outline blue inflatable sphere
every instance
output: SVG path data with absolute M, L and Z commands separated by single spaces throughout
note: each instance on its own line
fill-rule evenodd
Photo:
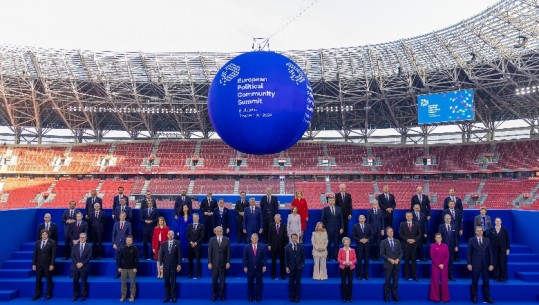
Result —
M 233 148 L 243 153 L 260 155 L 278 153 L 294 145 L 302 136 L 310 124 L 314 106 L 314 101 L 312 91 L 306 75 L 297 64 L 290 59 L 274 52 L 259 51 L 242 54 L 227 62 L 217 73 L 213 80 L 209 91 L 208 102 L 209 115 L 214 128 L 223 141 Z

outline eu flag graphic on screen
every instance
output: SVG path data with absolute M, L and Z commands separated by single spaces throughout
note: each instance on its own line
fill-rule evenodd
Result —
M 474 120 L 475 116 L 474 99 L 474 89 L 469 89 L 468 90 L 452 91 L 433 94 L 421 95 L 417 96 L 418 106 L 418 124 L 428 124 L 450 122 L 465 121 Z

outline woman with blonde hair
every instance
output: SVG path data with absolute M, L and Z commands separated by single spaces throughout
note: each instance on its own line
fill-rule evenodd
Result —
M 152 246 L 153 260 L 157 260 L 160 246 L 163 242 L 167 241 L 167 235 L 170 230 L 166 223 L 166 219 L 162 216 L 158 218 L 158 223 L 153 232 L 152 241 Z M 157 271 L 158 273 L 157 278 L 163 278 L 163 271 L 159 267 L 159 262 L 157 261 Z
M 327 256 L 328 236 L 326 231 L 322 222 L 317 222 L 315 230 L 312 234 L 311 240 L 313 248 L 312 253 L 314 261 L 314 266 L 313 279 L 318 280 L 325 280 L 328 278 L 327 273 L 326 262 Z
M 304 232 L 306 231 L 306 224 L 308 220 L 309 215 L 308 210 L 308 206 L 307 202 L 305 198 L 303 198 L 303 192 L 300 190 L 296 190 L 295 194 L 295 198 L 293 200 L 291 204 L 291 207 L 296 207 L 297 209 L 297 213 L 300 215 L 301 219 L 301 231 Z M 302 233 L 299 237 L 300 243 L 304 242 L 303 241 L 302 239 L 303 235 Z

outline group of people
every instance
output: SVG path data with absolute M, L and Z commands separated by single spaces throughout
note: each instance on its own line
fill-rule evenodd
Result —
M 136 293 L 136 274 L 140 259 L 156 259 L 157 277 L 165 280 L 165 302 L 176 302 L 176 276 L 187 253 L 188 278 L 200 278 L 202 269 L 201 256 L 202 244 L 208 243 L 208 267 L 212 275 L 212 300 L 225 300 L 225 286 L 226 270 L 230 268 L 229 212 L 222 199 L 215 200 L 210 192 L 200 203 L 200 214 L 192 212 L 192 201 L 184 189 L 175 202 L 174 217 L 178 224 L 176 233 L 167 226 L 165 218 L 159 215 L 155 201 L 149 192 L 141 203 L 140 219 L 143 224 L 142 252 L 133 243 L 132 221 L 134 216 L 121 186 L 113 201 L 113 219 L 112 240 L 118 272 L 116 276 L 122 278 L 121 301 L 134 301 Z M 338 260 L 343 302 L 352 302 L 352 282 L 354 277 L 369 281 L 369 261 L 383 259 L 384 279 L 384 301 L 389 302 L 390 296 L 398 302 L 398 276 L 402 259 L 404 263 L 404 280 L 417 280 L 417 259 L 424 260 L 423 245 L 428 239 L 427 224 L 431 216 L 430 201 L 420 186 L 411 200 L 410 209 L 398 227 L 398 236 L 394 237 L 393 214 L 397 206 L 394 195 L 389 192 L 389 186 L 383 186 L 383 193 L 371 202 L 372 207 L 359 217 L 350 234 L 348 226 L 353 213 L 352 198 L 342 183 L 337 194 L 330 198 L 311 237 L 314 266 L 313 280 L 327 280 L 327 260 Z M 301 191 L 296 191 L 287 220 L 282 220 L 278 199 L 269 187 L 257 207 L 254 197 L 247 200 L 246 192 L 241 192 L 235 207 L 238 243 L 247 242 L 243 255 L 243 270 L 247 276 L 249 301 L 260 301 L 263 275 L 266 269 L 267 254 L 271 259 L 271 278 L 289 278 L 290 302 L 299 302 L 302 270 L 305 264 L 306 253 L 302 244 L 308 219 L 308 206 Z M 88 265 L 91 259 L 100 259 L 103 255 L 103 235 L 105 231 L 105 213 L 101 210 L 102 202 L 94 189 L 86 200 L 85 215 L 76 208 L 76 202 L 72 201 L 62 217 L 66 247 L 64 259 L 72 259 L 73 300 L 87 298 Z M 478 281 L 481 275 L 483 283 L 482 290 L 485 302 L 492 303 L 489 291 L 489 271 L 493 271 L 497 281 L 507 281 L 507 257 L 510 245 L 507 230 L 501 226 L 501 219 L 496 218 L 494 227 L 483 206 L 474 221 L 475 237 L 469 238 L 467 256 L 468 268 L 472 274 L 471 299 L 477 303 Z M 453 280 L 453 261 L 458 260 L 459 240 L 463 233 L 462 203 L 452 188 L 444 201 L 443 222 L 434 236 L 435 242 L 430 246 L 431 270 L 430 300 L 449 302 L 448 280 Z M 58 231 L 49 214 L 45 214 L 43 223 L 39 225 L 38 239 L 34 253 L 33 268 L 36 272 L 36 293 L 32 301 L 42 296 L 42 276 L 47 278 L 46 300 L 51 298 L 53 286 L 52 277 L 58 237 Z M 131 283 L 128 296 L 127 278 Z M 87 244 L 89 235 L 94 245 Z

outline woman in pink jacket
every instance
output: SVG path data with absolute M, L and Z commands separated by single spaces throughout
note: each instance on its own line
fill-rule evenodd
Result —
M 337 260 L 338 260 L 339 264 L 341 279 L 341 289 L 343 298 L 343 302 L 352 302 L 352 287 L 353 275 L 355 267 L 356 259 L 356 254 L 354 249 L 350 247 L 351 240 L 347 237 L 342 238 L 343 248 L 339 249 Z
M 435 236 L 435 243 L 430 246 L 430 256 L 432 261 L 431 268 L 431 278 L 429 299 L 436 302 L 449 302 L 448 274 L 449 252 L 447 245 L 441 242 L 442 240 L 442 235 L 438 232 Z

